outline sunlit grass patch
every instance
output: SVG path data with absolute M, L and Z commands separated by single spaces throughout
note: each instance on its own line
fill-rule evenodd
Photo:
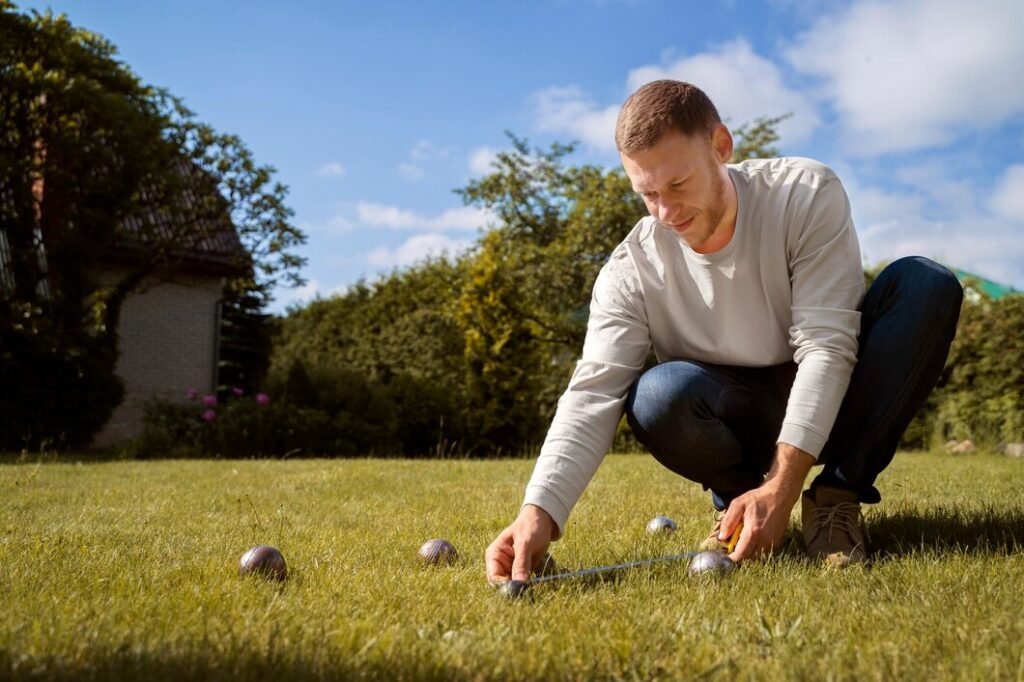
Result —
M 791 541 L 776 556 L 717 579 L 692 578 L 681 563 L 637 568 L 608 579 L 538 585 L 522 603 L 505 602 L 485 582 L 482 559 L 486 546 L 515 513 L 532 466 L 531 461 L 397 460 L 201 461 L 12 464 L 0 465 L 0 677 L 102 679 L 257 679 L 273 673 L 287 678 L 466 679 L 710 678 L 715 679 L 1013 679 L 1024 676 L 1024 619 L 1020 618 L 1024 580 L 1024 462 L 1007 458 L 901 454 L 879 482 L 885 501 L 866 513 L 877 555 L 872 566 L 837 573 L 806 562 L 796 541 L 796 513 Z M 551 548 L 561 567 L 570 570 L 666 555 L 690 549 L 711 527 L 707 495 L 663 470 L 648 456 L 609 456 L 571 518 L 565 537 Z M 254 544 L 272 544 L 286 555 L 290 577 L 283 585 L 236 575 L 239 556 Z M 452 567 L 423 567 L 415 552 L 432 536 L 450 539 L 461 555 Z M 648 520 L 659 513 L 675 518 L 680 530 L 667 538 L 644 533 Z

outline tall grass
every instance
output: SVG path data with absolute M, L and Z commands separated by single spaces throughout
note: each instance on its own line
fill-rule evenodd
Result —
M 885 501 L 868 511 L 869 530 L 878 552 L 872 566 L 832 573 L 804 560 L 795 539 L 774 557 L 719 579 L 689 578 L 683 566 L 670 564 L 632 570 L 612 580 L 539 585 L 523 603 L 506 603 L 485 584 L 483 550 L 517 509 L 532 462 L 367 460 L 7 463 L 0 470 L 0 678 L 25 679 L 304 679 L 1024 679 L 1024 461 L 984 455 L 963 458 L 901 453 L 879 483 Z M 710 507 L 705 494 L 639 455 L 608 457 L 552 551 L 562 568 L 582 568 L 679 552 L 692 547 L 709 529 Z M 278 546 L 288 561 L 291 577 L 281 585 L 236 576 L 238 557 L 250 546 L 262 543 Z M 423 568 L 415 559 L 418 546 L 431 537 L 447 537 L 462 555 L 451 567 Z M 643 533 L 646 521 L 665 513 L 680 523 L 674 536 L 655 539 Z

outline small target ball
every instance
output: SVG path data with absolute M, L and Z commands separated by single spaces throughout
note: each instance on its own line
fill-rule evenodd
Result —
M 250 549 L 241 556 L 239 570 L 239 576 L 258 575 L 265 578 L 281 581 L 285 580 L 287 573 L 286 563 L 284 557 L 275 547 L 260 545 Z
M 677 528 L 676 524 L 670 517 L 659 515 L 650 520 L 647 525 L 647 533 L 653 535 L 668 535 L 673 533 Z
M 690 573 L 695 575 L 712 574 L 722 574 L 730 572 L 736 568 L 736 563 L 721 551 L 709 550 L 697 554 L 690 563 L 689 569 Z
M 424 565 L 452 564 L 457 560 L 458 556 L 456 549 L 450 542 L 444 539 L 431 539 L 424 543 L 419 549 L 418 554 L 419 558 Z
M 528 582 L 514 580 L 510 580 L 499 586 L 499 593 L 509 599 L 514 600 L 518 599 L 526 593 L 528 586 Z

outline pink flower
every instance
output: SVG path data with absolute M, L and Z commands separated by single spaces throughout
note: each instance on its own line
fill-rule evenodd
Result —
M 265 393 L 258 393 L 255 397 L 256 402 L 262 406 L 267 406 L 270 402 L 270 397 Z
M 217 399 L 216 395 L 211 394 L 203 395 L 202 401 L 204 406 L 211 407 L 217 404 Z
M 195 388 L 190 388 L 187 392 L 187 398 L 190 400 L 195 400 L 198 395 L 198 390 Z
M 216 411 L 212 409 L 207 409 L 202 413 L 201 418 L 207 422 L 211 422 L 215 420 L 217 415 Z
M 244 395 L 244 391 L 242 388 L 236 387 L 232 387 L 232 394 L 237 397 L 240 396 Z

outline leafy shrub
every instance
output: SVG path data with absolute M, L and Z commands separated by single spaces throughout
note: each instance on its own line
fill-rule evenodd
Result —
M 425 437 L 436 437 L 437 427 L 430 423 L 431 407 L 423 407 L 428 400 L 443 400 L 421 383 L 399 380 L 389 387 L 368 381 L 358 372 L 340 369 L 320 369 L 310 375 L 301 363 L 294 363 L 285 376 L 270 380 L 271 391 L 282 398 L 273 401 L 264 393 L 251 398 L 229 392 L 230 398 L 221 402 L 213 395 L 192 397 L 189 402 L 162 400 L 152 401 L 145 406 L 142 433 L 129 449 L 129 454 L 139 457 L 209 457 L 358 456 L 395 454 L 403 451 L 401 438 L 416 440 Z M 417 454 L 427 452 L 435 441 L 411 443 L 410 450 Z M 401 409 L 406 411 L 402 421 L 397 417 Z
M 204 423 L 201 417 L 202 413 L 194 403 L 155 399 L 146 402 L 143 408 L 143 429 L 141 435 L 128 448 L 130 454 L 138 458 L 182 458 L 202 456 L 202 446 Z
M 395 450 L 394 436 L 398 420 L 394 405 L 385 387 L 370 381 L 361 373 L 343 368 L 329 367 L 318 367 L 310 373 L 301 362 L 293 362 L 283 377 L 273 375 L 268 382 L 269 389 L 276 395 L 281 395 L 283 403 L 322 414 L 334 432 L 324 444 L 325 454 L 350 455 L 389 454 Z
M 214 420 L 203 425 L 207 427 L 202 440 L 204 455 L 229 458 L 305 456 L 356 454 L 352 452 L 341 453 L 333 436 L 334 432 L 329 417 L 321 412 L 283 403 L 262 405 L 250 400 L 235 399 L 227 403 Z
M 74 348 L 62 348 L 47 334 L 28 336 L 0 324 L 0 385 L 4 390 L 0 392 L 0 450 L 10 450 L 51 448 L 60 450 L 87 447 L 96 432 L 108 421 L 114 409 L 123 400 L 123 384 L 113 371 L 114 359 L 104 348 L 87 340 Z
M 958 329 L 942 376 L 926 407 L 915 419 L 902 440 L 902 446 L 935 447 L 951 439 L 970 439 L 979 445 L 994 447 L 1000 443 L 1024 441 L 1024 305 L 1024 295 L 1014 294 L 994 299 L 982 293 L 968 281 Z

